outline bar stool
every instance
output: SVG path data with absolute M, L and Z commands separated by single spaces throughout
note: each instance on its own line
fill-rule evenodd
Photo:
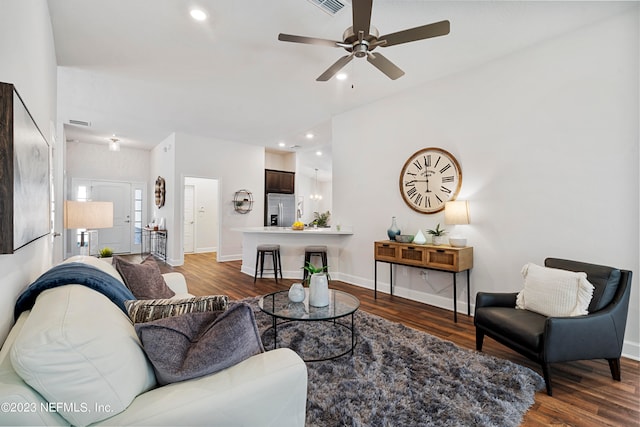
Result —
M 254 282 L 255 284 L 258 272 L 258 263 L 260 260 L 260 277 L 263 278 L 264 266 L 264 259 L 265 255 L 269 255 L 272 257 L 273 265 L 273 270 L 275 278 L 276 284 L 278 281 L 278 270 L 280 273 L 280 278 L 283 278 L 282 274 L 282 270 L 280 252 L 280 245 L 276 244 L 263 244 L 257 246 L 256 262 L 254 276 Z
M 327 246 L 320 245 L 318 246 L 309 246 L 305 247 L 305 258 L 304 267 L 311 261 L 311 256 L 317 256 L 321 258 L 322 264 L 323 267 L 327 267 L 328 272 L 327 253 Z M 308 277 L 308 272 L 305 268 L 303 275 L 303 282 Z

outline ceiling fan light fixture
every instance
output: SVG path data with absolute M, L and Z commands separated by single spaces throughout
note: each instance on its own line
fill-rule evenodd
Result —
M 114 137 L 112 137 L 111 139 L 110 137 L 109 147 L 109 151 L 118 152 L 120 151 L 120 143 L 118 139 Z
M 293 35 L 280 33 L 277 39 L 281 41 L 342 48 L 346 50 L 348 54 L 340 58 L 319 76 L 315 80 L 324 83 L 332 78 L 355 57 L 361 58 L 366 57 L 368 62 L 392 80 L 396 80 L 404 75 L 404 71 L 381 54 L 374 55 L 370 52 L 379 47 L 384 48 L 397 45 L 446 35 L 450 33 L 450 22 L 446 20 L 411 28 L 380 36 L 377 28 L 371 25 L 372 4 L 374 0 L 352 0 L 352 21 L 353 25 L 345 30 L 341 41 L 331 40 L 320 38 Z

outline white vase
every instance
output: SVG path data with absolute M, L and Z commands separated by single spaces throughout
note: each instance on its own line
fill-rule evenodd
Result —
M 324 307 L 329 305 L 329 299 L 328 280 L 326 274 L 322 273 L 316 273 L 311 276 L 309 288 L 309 305 L 316 307 Z
M 421 245 L 426 243 L 426 238 L 425 236 L 420 229 L 419 229 L 417 233 L 415 235 L 412 242 L 416 244 L 420 244 Z
M 433 245 L 440 245 L 444 244 L 445 240 L 445 236 L 433 236 Z
M 294 283 L 290 288 L 288 294 L 289 300 L 296 303 L 304 301 L 305 297 L 305 291 L 303 285 L 300 283 Z

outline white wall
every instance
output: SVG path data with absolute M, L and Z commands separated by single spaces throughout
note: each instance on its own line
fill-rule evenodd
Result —
M 109 151 L 107 141 L 103 145 L 77 142 L 66 142 L 66 164 L 67 178 L 69 182 L 74 178 L 85 178 L 89 179 L 134 182 L 149 182 L 150 154 L 148 150 L 144 150 L 122 147 L 120 152 Z
M 195 223 L 194 246 L 194 253 L 213 252 L 218 251 L 219 207 L 218 205 L 219 197 L 218 181 L 214 179 L 209 179 L 193 177 L 185 177 L 185 185 L 194 185 L 194 217 Z
M 194 177 L 217 179 L 219 184 L 219 219 L 220 227 L 217 257 L 219 261 L 237 260 L 242 258 L 242 233 L 232 229 L 239 227 L 261 226 L 264 207 L 264 148 L 235 142 L 206 138 L 181 133 L 172 135 L 152 150 L 151 161 L 151 175 L 154 181 L 159 174 L 166 179 L 167 195 L 167 205 L 160 210 L 154 208 L 154 215 L 165 217 L 168 231 L 168 262 L 172 265 L 182 265 L 184 260 L 183 253 L 183 235 L 182 231 L 183 211 L 182 205 L 184 184 L 186 177 Z M 233 196 L 238 189 L 247 189 L 253 193 L 254 201 L 253 210 L 246 214 L 238 214 L 233 207 Z
M 14 84 L 43 134 L 50 144 L 54 143 L 56 113 L 56 60 L 49 14 L 46 1 L 18 1 L 0 0 L 0 81 Z M 0 341 L 4 340 L 13 323 L 13 307 L 20 292 L 50 266 L 53 248 L 53 242 L 51 236 L 46 236 L 9 255 L 0 255 Z M 55 156 L 62 156 L 62 150 L 55 150 Z M 59 164 L 57 157 L 53 164 Z
M 149 218 L 150 223 L 154 218 L 158 223 L 161 218 L 165 218 L 167 233 L 167 262 L 172 265 L 182 265 L 183 254 L 181 213 L 176 214 L 176 210 L 182 209 L 182 183 L 176 182 L 176 135 L 172 134 L 151 150 L 150 161 L 150 170 L 148 194 L 149 206 L 151 210 Z M 155 182 L 159 176 L 165 179 L 165 205 L 159 208 L 155 204 Z
M 639 359 L 639 214 L 639 16 L 618 16 L 468 71 L 432 83 L 406 93 L 333 118 L 333 195 L 334 215 L 344 224 L 354 224 L 354 235 L 341 255 L 341 279 L 373 287 L 373 240 L 384 240 L 393 215 L 397 217 L 400 229 L 411 234 L 444 222 L 443 214 L 420 215 L 405 205 L 398 191 L 399 172 L 405 160 L 418 149 L 431 146 L 443 148 L 455 155 L 462 167 L 463 182 L 459 200 L 470 200 L 471 224 L 465 228 L 469 244 L 475 247 L 471 283 L 472 302 L 477 291 L 517 291 L 522 287 L 521 268 L 527 261 L 542 263 L 545 257 L 561 257 L 629 269 L 635 272 L 624 353 Z M 432 271 L 425 282 L 415 269 L 399 266 L 395 275 L 397 294 L 452 309 L 451 275 Z M 349 159 L 358 158 L 366 151 L 369 165 L 375 164 L 375 174 Z M 460 274 L 458 300 L 466 302 L 465 279 Z M 388 286 L 388 268 L 379 268 L 379 280 Z M 365 121 L 377 126 L 353 127 Z

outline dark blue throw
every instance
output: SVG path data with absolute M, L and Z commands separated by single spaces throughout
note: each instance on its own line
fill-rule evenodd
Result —
M 20 295 L 15 305 L 14 312 L 14 320 L 16 320 L 23 311 L 28 310 L 32 308 L 39 293 L 45 290 L 60 286 L 71 284 L 78 284 L 86 286 L 105 295 L 127 315 L 127 310 L 123 301 L 136 299 L 129 289 L 111 275 L 95 267 L 82 263 L 72 262 L 57 265 L 45 272 Z

